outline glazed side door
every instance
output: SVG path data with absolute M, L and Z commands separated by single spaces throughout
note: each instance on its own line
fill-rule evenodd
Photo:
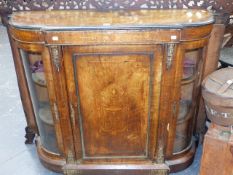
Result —
M 75 149 L 75 157 L 76 161 L 85 162 L 90 162 L 94 160 L 112 162 L 125 161 L 123 162 L 146 161 L 163 161 L 164 147 L 166 140 L 166 135 L 163 129 L 167 127 L 166 120 L 166 115 L 170 111 L 166 106 L 170 104 L 166 96 L 170 96 L 166 89 L 169 89 L 172 83 L 169 79 L 172 80 L 173 73 L 175 66 L 171 66 L 170 71 L 166 66 L 165 53 L 166 47 L 159 45 L 116 45 L 112 46 L 102 45 L 97 46 L 63 46 L 63 56 L 68 95 L 70 110 L 70 118 L 73 132 Z M 168 109 L 164 111 L 162 108 Z M 160 108 L 161 104 L 164 107 Z

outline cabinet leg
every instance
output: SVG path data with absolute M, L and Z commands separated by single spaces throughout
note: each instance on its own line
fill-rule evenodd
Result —
M 32 129 L 28 126 L 25 128 L 26 133 L 25 138 L 26 138 L 25 143 L 26 144 L 33 144 L 34 138 L 35 138 L 35 134 Z

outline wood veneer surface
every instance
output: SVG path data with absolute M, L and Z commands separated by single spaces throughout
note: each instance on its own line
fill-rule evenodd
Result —
M 86 10 L 84 11 L 72 11 L 74 10 L 67 11 L 63 10 L 59 11 L 46 11 L 46 13 L 43 11 L 18 12 L 13 14 L 10 21 L 11 25 L 20 28 L 41 28 L 49 30 L 50 29 L 63 29 L 67 28 L 82 29 L 91 29 L 89 28 L 98 29 L 125 28 L 132 28 L 169 27 L 182 28 L 186 26 L 206 25 L 213 22 L 213 17 L 211 13 L 207 11 L 203 10 L 190 10 L 136 10 L 126 11 L 122 10 L 114 11 L 109 11 L 103 12 Z

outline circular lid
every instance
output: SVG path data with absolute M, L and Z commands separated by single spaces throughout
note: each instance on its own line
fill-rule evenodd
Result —
M 205 78 L 202 85 L 205 90 L 212 93 L 222 97 L 229 98 L 233 98 L 233 68 L 225 68 L 214 72 Z

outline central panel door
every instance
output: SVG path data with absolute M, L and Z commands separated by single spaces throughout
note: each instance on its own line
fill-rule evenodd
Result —
M 154 154 L 156 146 L 155 138 L 157 134 L 156 131 L 157 121 L 156 110 L 158 110 L 159 95 L 157 95 L 160 89 L 161 73 L 155 72 L 162 69 L 161 59 L 156 52 L 157 48 L 154 46 L 138 47 L 140 46 L 115 46 L 113 47 L 105 46 L 87 47 L 64 48 L 65 53 L 64 57 L 65 63 L 66 75 L 68 82 L 68 88 L 71 106 L 75 112 L 75 119 L 73 121 L 73 128 L 75 135 L 77 156 L 83 159 L 93 159 L 136 158 L 148 158 L 150 154 Z M 155 71 L 156 66 L 159 69 Z M 155 84 L 156 80 L 158 84 Z

